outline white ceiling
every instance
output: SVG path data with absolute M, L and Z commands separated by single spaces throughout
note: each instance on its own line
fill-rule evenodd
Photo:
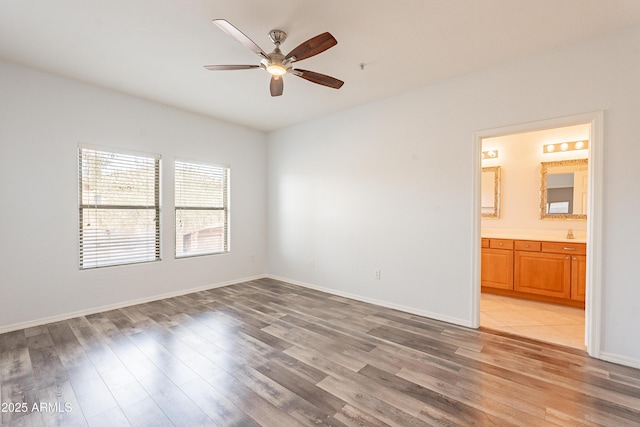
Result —
M 582 40 L 640 23 L 640 0 L 626 0 L 269 0 L 0 0 L 0 58 L 181 108 L 265 131 L 271 131 L 371 101 Z M 281 49 L 286 53 L 305 40 L 325 31 L 332 33 L 338 41 L 338 45 L 319 55 L 299 63 L 297 67 L 331 75 L 346 82 L 338 91 L 314 84 L 292 75 L 285 76 L 284 96 L 273 98 L 269 95 L 269 75 L 261 70 L 225 71 L 210 72 L 202 67 L 207 64 L 258 64 L 259 58 L 213 25 L 210 20 L 224 17 L 269 53 L 273 49 L 267 33 L 276 27 L 290 34 Z

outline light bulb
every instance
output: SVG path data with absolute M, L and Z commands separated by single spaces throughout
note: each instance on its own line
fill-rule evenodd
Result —
M 584 142 L 582 141 L 577 141 L 575 144 L 575 149 L 582 149 L 584 146 Z
M 287 73 L 287 69 L 281 65 L 279 64 L 269 64 L 266 69 L 272 75 L 277 76 L 281 76 Z
M 547 148 L 547 152 L 553 152 L 555 149 L 556 148 L 552 145 L 548 145 Z
M 568 149 L 568 144 L 566 143 L 562 143 L 560 147 L 562 151 L 567 151 Z

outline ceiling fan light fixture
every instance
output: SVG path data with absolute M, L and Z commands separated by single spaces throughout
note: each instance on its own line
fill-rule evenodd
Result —
M 275 47 L 271 53 L 267 53 L 237 28 L 224 19 L 214 19 L 213 23 L 218 26 L 221 30 L 261 58 L 259 65 L 205 65 L 205 69 L 213 71 L 218 70 L 241 70 L 261 68 L 270 74 L 270 88 L 271 96 L 281 96 L 283 92 L 283 75 L 291 73 L 313 83 L 336 89 L 341 88 L 344 82 L 333 77 L 311 71 L 293 68 L 292 63 L 315 56 L 336 45 L 337 41 L 330 33 L 326 32 L 313 37 L 299 45 L 285 56 L 280 49 L 280 44 L 286 39 L 287 35 L 284 31 L 275 29 L 270 32 L 269 36 Z
M 281 76 L 286 74 L 287 72 L 287 68 L 280 64 L 272 64 L 274 63 L 267 65 L 266 69 L 271 75 L 276 76 Z

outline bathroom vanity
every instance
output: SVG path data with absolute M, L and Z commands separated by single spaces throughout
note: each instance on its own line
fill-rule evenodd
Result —
M 563 241 L 536 240 L 509 238 L 482 237 L 481 281 L 482 291 L 579 307 L 584 307 L 586 276 L 586 243 L 567 239 Z
M 482 291 L 567 305 L 584 308 L 586 292 L 586 224 L 588 208 L 588 159 L 582 154 L 574 154 L 576 158 L 540 162 L 538 180 L 532 172 L 535 161 L 530 161 L 526 155 L 512 156 L 508 162 L 498 166 L 495 161 L 498 157 L 498 146 L 484 146 L 483 140 L 483 148 L 494 154 L 491 161 L 494 166 L 482 167 L 480 204 L 482 220 L 481 283 Z M 542 159 L 552 159 L 555 151 L 570 153 L 571 149 L 579 151 L 587 148 L 588 140 L 570 141 L 538 147 L 541 141 L 533 139 L 529 146 L 530 150 L 542 148 L 543 154 Z M 504 178 L 508 178 L 515 184 L 510 188 L 502 188 Z M 503 209 L 504 195 L 510 204 Z M 553 226 L 546 227 L 544 221 L 555 222 Z M 501 145 L 499 149 L 507 151 L 507 145 Z M 505 218 L 503 212 L 509 213 Z

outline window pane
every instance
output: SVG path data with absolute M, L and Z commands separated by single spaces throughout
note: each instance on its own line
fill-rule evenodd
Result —
M 226 200 L 226 168 L 220 167 L 192 164 L 180 162 L 176 162 L 175 176 L 176 188 L 176 207 L 215 207 L 220 208 L 224 207 Z
M 176 210 L 176 256 L 179 257 L 211 253 L 219 253 L 225 251 L 225 212 L 221 210 L 181 210 Z
M 225 252 L 229 250 L 228 237 L 228 185 L 229 169 L 224 167 L 188 163 L 175 161 L 175 195 L 176 217 L 176 257 L 182 257 Z
M 81 174 L 83 186 L 81 190 L 83 205 L 120 205 L 155 206 L 155 191 L 157 184 L 156 180 L 155 159 L 151 158 L 139 157 L 84 149 L 81 155 Z
M 154 157 L 135 156 L 85 148 L 79 148 L 79 245 L 81 269 L 160 260 L 159 198 L 159 159 Z
M 83 215 L 84 225 L 80 234 L 81 246 L 81 262 L 84 268 L 149 261 L 155 260 L 157 243 L 156 238 L 156 212 L 152 209 L 135 210 L 131 209 L 83 209 Z

